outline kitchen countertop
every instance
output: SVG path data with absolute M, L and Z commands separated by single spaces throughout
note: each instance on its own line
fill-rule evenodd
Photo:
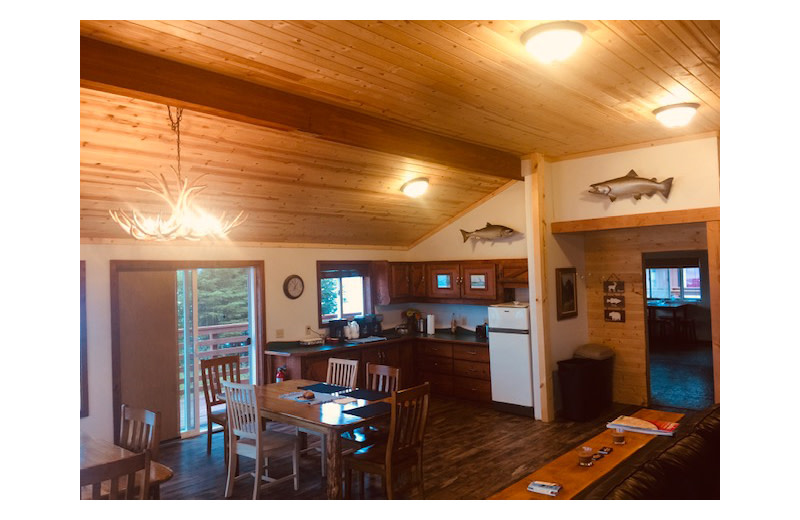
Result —
M 391 328 L 379 334 L 387 340 L 364 343 L 340 342 L 327 342 L 321 345 L 300 345 L 299 341 L 276 341 L 268 342 L 265 353 L 269 355 L 283 356 L 315 354 L 321 352 L 353 348 L 360 348 L 395 344 L 403 340 L 412 339 L 421 339 L 437 341 L 488 345 L 488 339 L 477 339 L 475 332 L 459 327 L 455 335 L 448 329 L 437 329 L 434 335 L 422 334 L 411 334 L 399 335 Z

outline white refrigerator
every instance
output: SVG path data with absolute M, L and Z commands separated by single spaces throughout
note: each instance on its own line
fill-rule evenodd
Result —
M 488 331 L 492 398 L 495 409 L 526 416 L 534 417 L 533 398 L 533 381 L 528 303 L 510 302 L 488 306 Z

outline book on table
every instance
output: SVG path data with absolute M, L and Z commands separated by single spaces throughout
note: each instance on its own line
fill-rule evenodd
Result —
M 634 417 L 621 415 L 612 422 L 607 423 L 607 428 L 616 429 L 648 434 L 672 436 L 680 423 L 657 420 L 645 420 Z
M 537 481 L 533 481 L 527 487 L 528 491 L 551 496 L 556 496 L 561 489 L 561 485 L 556 483 L 551 482 Z

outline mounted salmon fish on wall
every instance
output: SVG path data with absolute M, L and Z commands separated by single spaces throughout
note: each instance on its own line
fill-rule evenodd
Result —
M 608 196 L 612 203 L 619 197 L 631 195 L 637 200 L 640 200 L 643 194 L 649 197 L 656 193 L 661 193 L 667 200 L 672 186 L 673 178 L 671 177 L 659 183 L 656 178 L 648 179 L 638 176 L 633 169 L 626 176 L 592 184 L 591 183 L 589 192 Z
M 517 231 L 505 226 L 492 224 L 487 222 L 485 227 L 468 232 L 462 229 L 460 231 L 465 243 L 469 238 L 487 240 L 493 240 L 508 237 L 514 235 Z

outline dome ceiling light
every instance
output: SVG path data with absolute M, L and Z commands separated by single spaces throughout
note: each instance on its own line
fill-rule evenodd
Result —
M 658 120 L 667 127 L 677 127 L 687 125 L 691 120 L 699 107 L 699 103 L 682 103 L 665 106 L 655 109 L 653 112 Z
M 524 32 L 521 37 L 522 42 L 530 53 L 540 61 L 544 63 L 550 63 L 554 61 L 563 61 L 573 54 L 581 44 L 586 27 L 578 22 L 566 21 L 560 21 L 541 24 Z
M 401 191 L 406 195 L 410 197 L 415 198 L 420 196 L 425 193 L 427 189 L 429 184 L 429 179 L 420 177 L 411 180 L 407 182 L 401 187 Z

